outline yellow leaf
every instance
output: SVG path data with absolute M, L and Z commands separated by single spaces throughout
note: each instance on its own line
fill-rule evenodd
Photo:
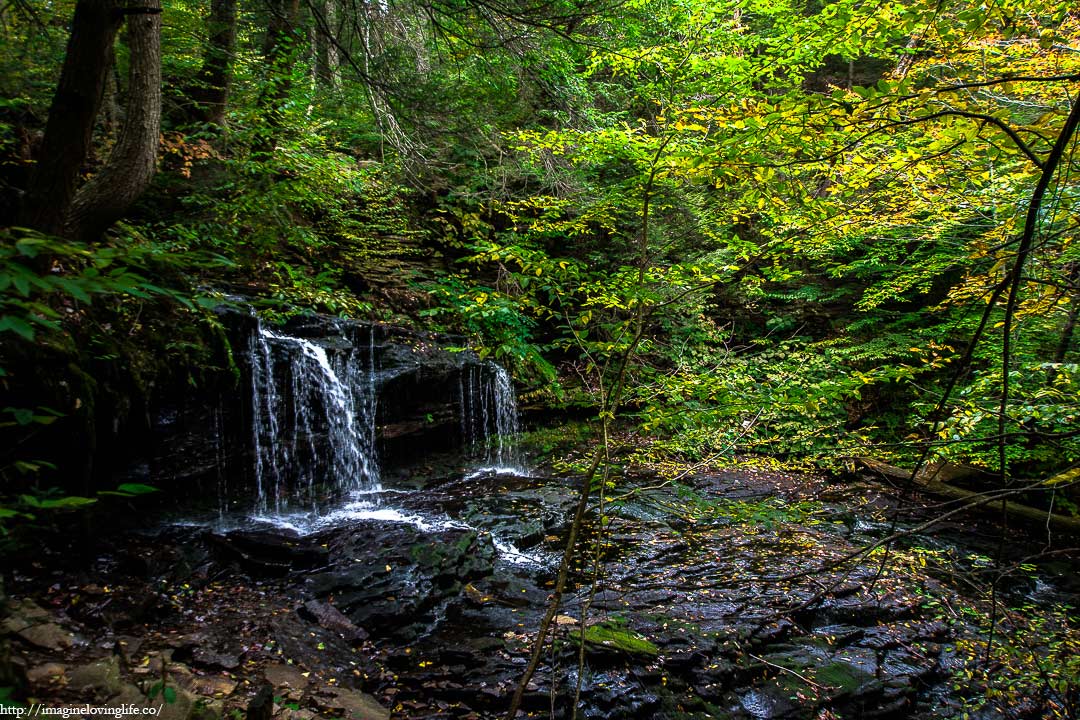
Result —
M 1080 468 L 1069 470 L 1054 476 L 1044 482 L 1043 484 L 1048 486 L 1060 484 L 1073 481 L 1080 477 Z

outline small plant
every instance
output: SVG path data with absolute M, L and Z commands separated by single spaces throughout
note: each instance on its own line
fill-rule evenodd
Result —
M 167 671 L 167 664 L 163 656 L 161 659 L 161 670 L 160 679 L 151 685 L 147 692 L 147 698 L 152 701 L 159 695 L 166 704 L 174 704 L 177 699 L 177 694 L 176 689 L 169 684 L 169 679 Z

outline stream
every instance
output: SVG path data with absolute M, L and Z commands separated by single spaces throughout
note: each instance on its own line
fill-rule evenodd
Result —
M 332 321 L 277 330 L 247 323 L 247 391 L 240 408 L 208 411 L 201 444 L 168 438 L 168 448 L 194 447 L 201 460 L 173 462 L 200 472 L 200 493 L 141 528 L 50 543 L 13 573 L 9 594 L 16 600 L 5 626 L 13 637 L 29 692 L 52 703 L 155 704 L 154 682 L 174 690 L 162 713 L 171 719 L 259 716 L 259 698 L 282 718 L 495 718 L 504 715 L 545 611 L 576 500 L 576 479 L 555 476 L 518 443 L 519 420 L 511 379 L 503 368 L 422 338 L 390 339 Z M 951 681 L 982 638 L 968 582 L 986 563 L 993 543 L 981 543 L 977 521 L 905 539 L 890 550 L 827 571 L 818 568 L 888 534 L 899 501 L 877 485 L 750 467 L 688 475 L 675 482 L 649 476 L 627 479 L 586 523 L 585 546 L 522 710 L 531 715 L 569 717 L 569 702 L 580 687 L 579 718 L 852 718 L 1000 717 Z M 1025 567 L 1001 587 L 1007 603 L 1051 605 L 1075 599 L 1077 588 L 1065 569 Z M 901 511 L 898 528 L 919 523 L 918 509 Z M 1025 542 L 1017 535 L 1008 555 L 1023 558 Z

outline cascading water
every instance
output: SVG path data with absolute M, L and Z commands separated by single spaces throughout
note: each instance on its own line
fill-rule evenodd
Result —
M 478 471 L 528 475 L 515 439 L 520 430 L 515 392 L 508 372 L 501 366 L 492 362 L 477 366 L 472 366 L 464 371 L 459 380 L 459 400 L 461 412 L 461 428 L 464 442 L 478 454 L 482 453 L 482 466 Z
M 374 329 L 368 333 L 368 343 L 356 342 L 356 329 L 337 326 L 338 335 L 317 340 L 297 337 L 266 328 L 257 318 L 249 343 L 252 385 L 252 436 L 257 499 L 251 520 L 302 535 L 351 522 L 411 523 L 421 529 L 474 529 L 451 515 L 409 511 L 411 490 L 382 488 L 376 452 L 376 392 L 405 372 L 414 373 L 423 365 L 410 360 L 377 371 Z M 481 467 L 473 474 L 504 473 L 526 476 L 515 440 L 519 427 L 516 400 L 511 378 L 505 369 L 494 363 L 465 363 L 456 365 L 463 437 Z M 538 561 L 492 533 L 494 544 L 511 563 L 533 563 Z M 441 386 L 442 396 L 452 403 L 452 386 Z M 382 363 L 387 363 L 386 353 L 388 347 L 379 347 Z M 218 522 L 226 525 L 224 508 Z
M 252 368 L 252 428 L 255 457 L 256 514 L 279 514 L 296 508 L 318 515 L 325 506 L 325 498 L 333 499 L 350 492 L 380 490 L 375 438 L 375 415 L 376 403 L 373 334 L 366 353 L 345 342 L 342 347 L 330 347 L 306 339 L 275 333 L 258 322 L 249 345 Z

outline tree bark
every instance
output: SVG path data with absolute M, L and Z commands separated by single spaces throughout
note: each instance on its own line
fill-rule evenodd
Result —
M 194 119 L 217 125 L 223 125 L 231 86 L 231 66 L 236 43 L 237 9 L 237 0 L 212 0 L 211 11 L 207 21 L 209 38 L 202 66 L 192 87 L 186 92 L 193 105 L 190 116 Z
M 320 23 L 315 23 L 312 29 L 313 37 L 314 72 L 316 80 L 326 87 L 332 87 L 336 86 L 338 61 L 336 50 Z M 322 0 L 319 9 L 325 21 L 326 27 L 333 27 L 336 22 L 337 10 L 333 0 Z
M 101 127 L 107 137 L 114 136 L 121 124 L 121 113 L 119 99 L 120 91 L 118 73 L 114 55 L 110 60 L 110 66 L 106 74 L 101 107 Z
M 63 229 L 66 236 L 83 240 L 94 240 L 122 216 L 149 185 L 155 173 L 159 139 L 162 97 L 161 93 L 160 0 L 146 0 L 141 6 L 127 9 L 130 58 L 128 93 L 124 123 L 119 137 L 105 166 L 80 188 L 73 201 Z
M 80 169 L 89 151 L 94 127 L 111 63 L 113 43 L 124 17 L 118 13 L 114 0 L 79 0 L 76 6 L 60 78 L 49 112 L 44 136 L 37 163 L 33 171 L 18 219 L 18 224 L 47 234 L 58 235 L 63 232 L 64 220 L 72 203 Z
M 263 54 L 267 67 L 267 75 L 257 103 L 265 126 L 253 149 L 256 154 L 265 156 L 272 152 L 284 120 L 284 105 L 291 88 L 291 66 L 298 40 L 295 30 L 299 9 L 299 0 L 266 0 L 271 12 L 263 47 Z

